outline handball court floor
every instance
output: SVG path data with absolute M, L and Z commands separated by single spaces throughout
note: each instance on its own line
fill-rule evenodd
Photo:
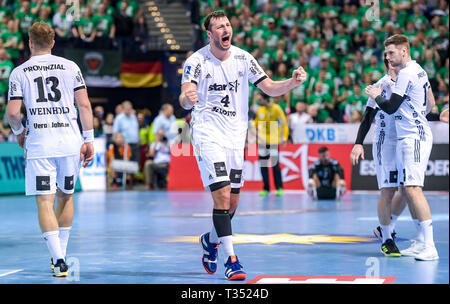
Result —
M 285 192 L 284 196 L 278 197 L 271 193 L 269 197 L 259 197 L 258 192 L 242 191 L 238 212 L 232 221 L 235 246 L 235 251 L 247 273 L 247 280 L 243 282 L 228 282 L 224 278 L 223 256 L 219 248 L 219 265 L 216 274 L 208 275 L 201 264 L 202 251 L 197 237 L 211 228 L 212 201 L 209 192 L 180 192 L 116 191 L 112 192 L 83 192 L 75 194 L 75 217 L 68 248 L 67 260 L 72 270 L 68 278 L 55 278 L 51 277 L 48 251 L 40 231 L 37 219 L 37 208 L 33 197 L 17 196 L 0 196 L 0 284 L 17 283 L 92 284 L 124 283 L 130 284 L 239 284 L 257 281 L 272 276 L 368 276 L 394 277 L 393 284 L 412 283 L 449 283 L 449 192 L 426 192 L 432 211 L 435 243 L 440 256 L 439 261 L 419 262 L 410 257 L 386 258 L 380 252 L 380 242 L 374 238 L 372 231 L 378 224 L 376 211 L 378 192 L 346 193 L 341 200 L 311 201 L 304 192 Z M 397 245 L 401 250 L 409 246 L 409 239 L 415 235 L 415 229 L 410 219 L 409 210 L 405 210 L 397 223 Z

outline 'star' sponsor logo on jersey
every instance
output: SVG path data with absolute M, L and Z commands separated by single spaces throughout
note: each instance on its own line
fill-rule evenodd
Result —
M 209 91 L 225 91 L 227 88 L 227 84 L 219 84 L 215 83 L 211 85 L 209 85 L 208 90 Z M 228 83 L 229 87 L 229 90 L 237 92 L 238 86 L 239 88 L 240 82 L 239 84 L 237 80 L 236 81 L 230 82 Z
M 208 91 L 221 91 L 226 90 L 227 86 L 226 84 L 219 84 L 213 83 L 215 84 L 210 85 L 208 89 Z

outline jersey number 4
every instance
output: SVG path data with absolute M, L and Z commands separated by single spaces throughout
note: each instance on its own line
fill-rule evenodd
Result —
M 225 106 L 223 107 L 228 107 L 229 103 L 230 103 L 229 99 L 229 95 L 227 95 L 220 100 L 220 102 Z
M 34 81 L 37 85 L 38 91 L 38 98 L 35 102 L 48 102 L 46 101 L 58 102 L 61 98 L 61 91 L 57 88 L 59 84 L 59 81 L 57 77 L 51 76 L 47 78 L 46 77 L 45 81 L 47 85 L 51 83 L 50 91 L 51 90 L 53 94 L 49 93 L 48 92 L 47 98 L 45 98 L 44 93 L 44 82 L 43 77 L 39 77 L 34 79 Z

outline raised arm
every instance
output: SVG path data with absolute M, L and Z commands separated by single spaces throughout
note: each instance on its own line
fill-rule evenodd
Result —
M 272 97 L 275 97 L 283 95 L 290 91 L 298 85 L 306 81 L 307 77 L 307 74 L 303 67 L 300 67 L 293 71 L 292 77 L 289 79 L 278 81 L 274 81 L 268 77 L 263 80 L 257 84 L 257 87 L 261 89 L 264 93 Z

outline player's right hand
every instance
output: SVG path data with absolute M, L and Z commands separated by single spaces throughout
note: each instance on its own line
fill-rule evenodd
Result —
M 17 134 L 17 139 L 18 143 L 21 148 L 24 148 L 26 137 L 25 139 L 26 129 L 24 129 L 22 133 L 18 135 Z
M 353 165 L 357 165 L 360 157 L 362 158 L 360 159 L 364 159 L 364 150 L 362 145 L 360 144 L 355 144 L 351 152 L 350 156 L 352 164 Z
M 186 90 L 185 93 L 186 100 L 191 104 L 189 105 L 194 105 L 198 100 L 197 90 L 193 88 L 190 88 Z
M 91 162 L 94 156 L 94 148 L 93 143 L 84 143 L 81 148 L 80 151 L 80 161 L 84 162 L 82 164 L 82 166 L 85 168 Z

